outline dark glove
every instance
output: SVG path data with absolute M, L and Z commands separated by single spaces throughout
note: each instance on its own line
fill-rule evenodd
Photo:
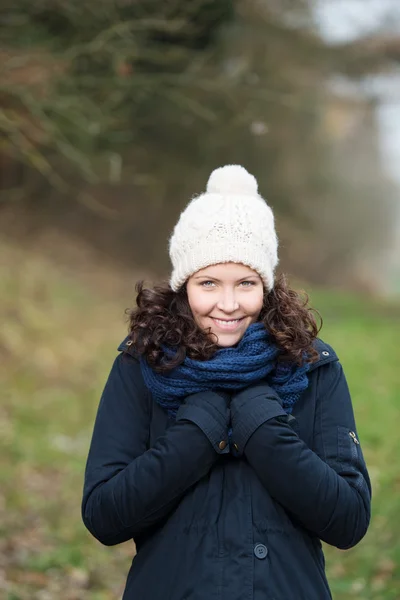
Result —
M 239 410 L 244 404 L 249 403 L 258 398 L 262 397 L 266 400 L 275 400 L 282 406 L 282 402 L 276 391 L 264 380 L 263 380 L 255 384 L 251 385 L 240 391 L 234 394 L 233 394 L 231 402 L 231 409 Z
M 283 403 L 281 398 L 277 392 L 265 381 L 262 381 L 245 389 L 235 394 L 232 399 L 234 402 L 231 401 L 231 410 L 236 411 L 240 410 L 241 407 L 248 402 L 257 401 L 260 397 L 264 397 L 266 400 L 278 402 L 281 407 L 283 407 Z M 296 420 L 292 415 L 285 412 L 285 415 L 281 415 L 277 418 L 294 426 L 295 426 Z
M 177 414 L 176 420 L 187 420 L 196 424 L 204 433 L 212 444 L 215 450 L 220 454 L 229 453 L 228 429 L 230 420 L 230 394 L 226 392 L 205 391 L 207 392 L 199 392 L 186 397 Z
M 249 438 L 259 426 L 270 419 L 284 416 L 286 418 L 286 413 L 282 407 L 282 403 L 277 393 L 264 381 L 256 383 L 233 395 L 230 406 L 232 423 L 232 442 L 235 455 L 240 456 L 243 452 L 246 444 Z

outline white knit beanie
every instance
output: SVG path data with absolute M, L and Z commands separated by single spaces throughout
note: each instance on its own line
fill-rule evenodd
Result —
M 210 176 L 205 193 L 194 198 L 181 214 L 170 240 L 169 251 L 173 269 L 170 281 L 171 288 L 176 291 L 185 283 L 188 278 L 199 270 L 211 265 L 230 262 L 241 263 L 250 267 L 260 275 L 268 291 L 272 290 L 274 283 L 274 271 L 278 261 L 277 253 L 278 243 L 272 210 L 258 193 L 258 185 L 255 177 L 248 173 L 244 167 L 237 165 L 227 165 L 213 171 Z

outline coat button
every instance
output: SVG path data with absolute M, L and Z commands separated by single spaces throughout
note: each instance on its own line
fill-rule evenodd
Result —
M 239 448 L 237 444 L 235 443 L 234 442 L 233 446 L 236 451 L 239 451 Z
M 220 450 L 224 450 L 226 448 L 227 444 L 227 442 L 223 440 L 224 441 L 221 441 L 218 445 Z
M 268 551 L 267 547 L 263 544 L 259 543 L 260 544 L 256 544 L 254 548 L 254 555 L 259 559 L 265 559 L 268 553 Z

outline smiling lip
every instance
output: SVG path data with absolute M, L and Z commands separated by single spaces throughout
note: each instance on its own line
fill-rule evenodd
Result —
M 213 318 L 211 317 L 214 323 L 220 330 L 229 331 L 233 331 L 239 327 L 244 317 L 237 319 L 230 319 L 232 320 L 224 319 L 219 319 Z

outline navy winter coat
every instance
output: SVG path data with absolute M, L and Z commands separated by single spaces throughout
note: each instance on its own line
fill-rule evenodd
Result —
M 82 510 L 83 521 L 91 533 L 104 545 L 114 545 L 134 538 L 137 550 L 128 577 L 123 600 L 327 600 L 331 597 L 324 570 L 324 560 L 320 540 L 343 549 L 356 545 L 367 531 L 370 518 L 370 483 L 356 430 L 350 396 L 342 368 L 332 348 L 319 340 L 315 343 L 321 359 L 309 371 L 310 383 L 289 417 L 282 408 L 277 395 L 266 383 L 252 386 L 228 399 L 212 391 L 188 396 L 178 411 L 176 422 L 170 421 L 162 408 L 154 402 L 142 378 L 139 364 L 125 340 L 114 363 L 99 405 L 86 468 Z M 227 442 L 229 424 L 232 428 L 231 445 Z

